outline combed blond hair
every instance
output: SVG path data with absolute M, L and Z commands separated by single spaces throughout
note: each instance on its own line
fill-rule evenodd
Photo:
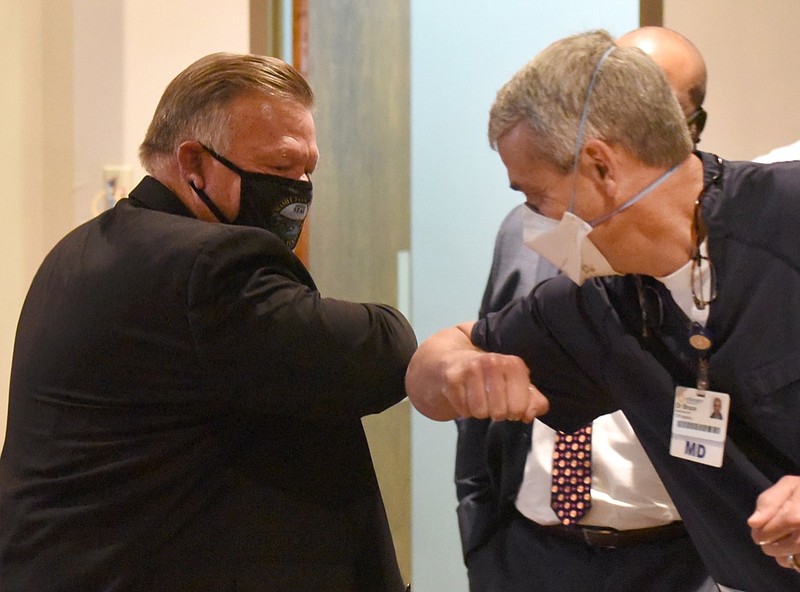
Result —
M 280 59 L 250 54 L 214 53 L 198 60 L 186 68 L 171 81 L 163 93 L 139 150 L 140 161 L 147 171 L 152 172 L 160 159 L 172 157 L 181 143 L 187 140 L 199 140 L 223 152 L 229 148 L 229 115 L 227 107 L 233 99 L 247 92 L 255 92 L 295 101 L 308 108 L 313 107 L 314 95 L 308 83 L 296 69 Z
M 647 165 L 670 167 L 681 162 L 691 153 L 693 146 L 681 109 L 661 69 L 652 59 L 639 49 L 617 47 L 608 31 L 598 30 L 575 35 L 557 41 L 546 48 L 512 77 L 499 91 L 490 112 L 488 136 L 491 146 L 496 149 L 500 137 L 522 121 L 531 127 L 537 139 L 536 153 L 566 173 L 573 164 L 579 125 L 593 71 L 608 48 L 614 48 L 601 65 L 592 91 L 584 133 L 584 140 L 594 138 L 621 145 Z

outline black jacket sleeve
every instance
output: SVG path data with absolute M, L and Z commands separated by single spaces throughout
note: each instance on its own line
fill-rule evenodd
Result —
M 212 388 L 227 389 L 234 404 L 252 413 L 283 414 L 311 419 L 333 421 L 352 419 L 384 410 L 404 398 L 404 377 L 407 364 L 416 346 L 415 335 L 407 320 L 397 311 L 387 305 L 354 303 L 322 297 L 302 264 L 272 235 L 255 230 L 249 234 L 240 228 L 206 246 L 199 255 L 191 275 L 188 307 L 191 323 L 202 363 L 208 364 L 207 374 Z

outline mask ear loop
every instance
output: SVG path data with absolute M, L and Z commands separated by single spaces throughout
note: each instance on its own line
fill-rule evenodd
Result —
M 593 228 L 611 217 L 632 205 L 664 182 L 674 173 L 678 166 L 679 165 L 675 165 L 654 181 L 625 202 L 620 206 L 614 210 L 587 223 Z
M 200 198 L 204 204 L 217 219 L 220 222 L 231 224 L 233 222 L 227 218 L 204 190 L 197 188 L 193 181 L 189 181 L 189 185 Z M 221 156 L 213 150 L 204 144 L 200 143 L 201 147 L 224 166 L 235 172 L 241 176 L 241 170 L 231 162 Z
M 228 224 L 232 223 L 222 212 L 219 208 L 207 194 L 204 190 L 197 188 L 193 181 L 189 181 L 189 185 L 200 198 L 201 200 L 216 218 L 220 222 L 228 223 Z
M 572 187 L 568 211 L 574 214 L 574 205 L 576 197 L 578 161 L 583 144 L 586 122 L 588 118 L 590 99 L 603 62 L 617 46 L 612 46 L 607 49 L 598 61 L 592 74 L 582 112 L 575 147 L 572 173 L 573 177 Z M 666 180 L 674 173 L 678 165 L 675 165 L 664 174 L 624 203 L 617 209 L 588 223 L 592 228 L 633 204 Z
M 606 50 L 598 61 L 595 67 L 591 77 L 579 124 L 575 148 L 573 156 L 573 171 L 572 169 L 573 180 L 571 194 L 568 211 L 574 214 L 574 206 L 576 194 L 578 161 L 578 158 L 583 145 L 585 127 L 588 116 L 590 100 L 596 81 L 603 63 L 617 46 L 611 46 Z

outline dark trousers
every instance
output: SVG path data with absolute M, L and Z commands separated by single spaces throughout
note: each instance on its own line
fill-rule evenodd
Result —
M 467 561 L 471 592 L 715 592 L 719 589 L 708 576 L 698 555 L 688 536 L 661 542 L 638 544 L 634 546 L 613 549 L 592 547 L 584 543 L 565 540 L 540 527 L 515 511 L 513 517 L 497 531 L 487 543 L 470 554 Z

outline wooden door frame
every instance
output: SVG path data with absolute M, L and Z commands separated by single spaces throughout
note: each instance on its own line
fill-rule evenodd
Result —
M 640 26 L 663 26 L 663 0 L 640 0 Z
M 282 57 L 284 41 L 283 28 L 283 20 L 284 4 L 282 0 L 250 0 L 249 38 L 249 52 L 256 54 Z M 304 77 L 308 78 L 308 0 L 291 0 L 292 20 L 292 48 L 291 63 Z M 309 266 L 309 244 L 310 216 L 305 223 L 294 252 L 307 267 Z

